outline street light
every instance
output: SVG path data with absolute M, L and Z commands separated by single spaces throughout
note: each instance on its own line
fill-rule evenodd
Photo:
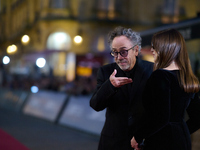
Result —
M 8 56 L 4 56 L 2 60 L 3 61 L 3 65 L 4 63 L 5 65 L 9 63 L 10 62 L 10 58 Z
M 39 90 L 40 89 L 36 86 L 32 86 L 31 89 L 32 94 L 33 93 L 37 93 Z
M 46 60 L 45 59 L 41 57 L 42 58 L 39 58 L 36 60 L 36 64 L 39 68 L 43 68 L 45 66 L 46 62 Z
M 21 40 L 22 44 L 27 45 L 29 43 L 30 39 L 28 35 L 23 35 L 25 36 L 22 36 Z
M 15 53 L 17 50 L 17 46 L 13 44 L 7 47 L 7 52 L 8 54 Z
M 76 35 L 74 38 L 74 42 L 77 44 L 81 44 L 82 42 L 82 37 L 80 35 Z

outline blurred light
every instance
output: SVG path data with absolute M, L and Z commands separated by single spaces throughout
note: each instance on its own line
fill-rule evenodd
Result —
M 76 72 L 75 74 L 76 70 L 76 57 L 75 53 L 71 53 L 73 52 L 69 53 L 68 54 L 66 60 L 66 69 L 67 67 L 66 72 L 66 80 L 69 82 L 73 81 L 75 78 L 75 76 Z
M 92 68 L 89 67 L 77 66 L 77 75 L 82 76 L 86 76 L 87 77 L 91 76 L 92 72 Z
M 47 49 L 52 50 L 69 50 L 71 47 L 71 39 L 70 35 L 64 32 L 57 32 L 50 34 L 47 40 Z
M 97 47 L 98 51 L 103 52 L 105 49 L 105 43 L 103 35 L 102 37 L 101 35 L 98 39 Z
M 30 39 L 28 35 L 24 35 L 21 39 L 22 43 L 24 44 L 28 44 L 30 40 Z
M 74 41 L 76 44 L 80 44 L 82 41 L 82 37 L 79 35 L 78 35 L 74 37 Z
M 39 90 L 40 89 L 36 86 L 32 86 L 31 89 L 32 94 L 33 93 L 37 93 Z
M 44 67 L 46 63 L 46 60 L 43 58 L 38 58 L 36 61 L 36 65 L 40 68 Z
M 8 56 L 4 56 L 2 62 L 3 60 L 3 64 L 8 64 L 10 62 L 10 58 Z
M 17 46 L 13 44 L 13 45 L 8 46 L 7 48 L 7 52 L 8 54 L 13 53 L 17 51 Z

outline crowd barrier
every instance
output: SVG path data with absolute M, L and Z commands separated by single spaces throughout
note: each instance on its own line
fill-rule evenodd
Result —
M 64 93 L 53 92 L 49 91 L 40 91 L 37 93 L 31 93 L 28 98 L 22 110 L 24 114 L 31 115 L 35 117 L 36 117 L 54 122 L 56 121 L 59 114 L 68 97 L 68 95 Z
M 75 128 L 79 129 L 92 133 L 97 134 L 99 135 L 103 126 L 105 119 L 105 111 L 97 112 L 92 109 L 89 105 L 89 101 L 91 97 L 92 96 L 71 96 L 68 103 L 61 116 L 59 120 L 59 124 L 64 125 L 70 126 Z
M 21 91 L 4 89 L 0 89 L 0 107 L 4 107 L 4 108 L 12 110 L 21 112 L 26 115 L 46 120 L 56 124 L 73 128 L 96 135 L 100 135 L 105 119 L 105 110 L 100 112 L 94 111 L 89 105 L 89 101 L 92 95 L 86 96 L 76 96 L 65 93 L 49 91 L 40 91 L 37 93 L 30 93 Z
M 18 112 L 22 110 L 21 109 L 25 102 L 29 94 L 29 92 L 27 92 L 19 90 L 2 89 L 0 89 L 0 107 L 1 107 L 14 111 Z

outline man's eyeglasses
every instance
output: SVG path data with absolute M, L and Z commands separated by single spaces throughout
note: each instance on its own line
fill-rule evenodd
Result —
M 125 50 L 121 50 L 120 52 L 112 51 L 109 53 L 115 58 L 119 57 L 118 56 L 118 52 L 122 57 L 127 57 L 128 53 L 129 50 L 133 49 L 136 45 L 135 45 L 129 49 Z

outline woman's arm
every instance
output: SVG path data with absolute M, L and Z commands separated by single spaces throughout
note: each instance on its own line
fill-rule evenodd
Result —
M 200 102 L 199 93 L 196 93 L 193 99 L 191 99 L 191 101 L 187 109 L 187 112 L 189 116 L 189 118 L 186 123 L 187 123 L 188 128 L 190 132 L 190 134 L 194 133 L 196 131 L 200 128 Z

